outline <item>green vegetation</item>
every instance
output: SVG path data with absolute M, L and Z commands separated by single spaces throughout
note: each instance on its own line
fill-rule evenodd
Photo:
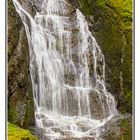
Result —
M 37 140 L 37 138 L 31 134 L 28 130 L 22 129 L 19 127 L 13 124 L 9 123 L 8 124 L 8 140 Z
M 106 84 L 108 91 L 112 93 L 117 101 L 117 107 L 119 111 L 123 114 L 128 113 L 126 112 L 132 113 L 132 19 L 133 21 L 132 12 L 132 0 L 93 0 L 95 1 L 89 0 L 78 0 L 81 9 L 85 15 L 90 24 L 90 29 L 95 37 L 105 56 L 106 66 Z M 121 133 L 119 136 L 113 136 L 110 132 L 106 135 L 109 136 L 105 139 L 107 140 L 117 139 L 120 140 L 131 140 L 132 138 L 132 121 L 131 119 L 129 120 L 123 120 L 120 125 Z
M 123 120 L 121 123 L 121 140 L 131 140 L 132 138 L 132 121 L 130 120 Z
M 106 65 L 106 80 L 108 91 L 112 93 L 115 97 L 117 101 L 117 108 L 118 108 L 120 112 L 125 113 L 127 112 L 132 113 L 132 0 L 93 0 L 95 1 L 89 0 L 78 0 L 81 9 L 85 15 L 90 24 L 90 29 L 95 37 L 102 50 L 104 55 L 105 55 Z
M 95 37 L 103 52 L 105 56 L 106 66 L 106 84 L 108 91 L 112 93 L 117 101 L 117 108 L 122 114 L 127 112 L 132 113 L 132 19 L 132 0 L 68 0 L 71 1 L 78 2 L 78 5 L 88 21 L 91 23 L 89 27 Z M 21 20 L 16 12 L 11 0 L 8 0 L 8 82 L 8 120 L 10 123 L 8 123 L 8 140 L 38 140 L 27 130 L 21 129 L 19 126 L 26 128 L 34 124 L 34 108 L 32 93 L 31 82 L 28 69 L 29 65 L 28 46 L 25 32 L 24 30 L 20 36 L 20 31 L 24 29 Z M 132 121 L 125 120 L 121 122 L 120 129 L 121 127 L 121 134 L 118 139 L 123 140 L 131 140 L 132 134 Z M 19 40 L 21 36 L 20 45 L 18 47 Z M 17 124 L 16 125 L 10 124 L 12 123 Z M 73 8 L 70 10 L 73 11 Z

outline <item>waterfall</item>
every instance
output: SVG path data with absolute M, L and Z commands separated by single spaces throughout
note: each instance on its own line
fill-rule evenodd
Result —
M 72 138 L 91 137 L 98 138 L 100 134 L 100 127 L 102 126 L 115 115 L 117 114 L 114 97 L 106 90 L 105 83 L 105 60 L 101 50 L 92 34 L 89 30 L 87 22 L 85 18 L 79 9 L 73 9 L 69 3 L 65 0 L 46 0 L 38 1 L 40 10 L 33 16 L 26 10 L 18 0 L 13 0 L 14 5 L 24 24 L 28 40 L 30 55 L 30 73 L 32 82 L 33 94 L 35 106 L 35 119 L 37 127 L 44 129 L 44 139 L 53 139 Z

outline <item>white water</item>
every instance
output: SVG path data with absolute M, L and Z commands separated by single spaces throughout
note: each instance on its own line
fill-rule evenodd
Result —
M 40 13 L 38 11 L 34 17 L 33 17 L 25 10 L 17 0 L 13 0 L 14 5 L 24 24 L 28 40 L 30 51 L 30 71 L 32 82 L 33 91 L 35 106 L 35 118 L 37 127 L 42 128 L 47 139 L 51 139 L 75 137 L 77 138 L 86 137 L 91 137 L 98 138 L 100 134 L 100 126 L 102 126 L 115 115 L 118 113 L 115 107 L 115 101 L 112 95 L 107 92 L 105 85 L 105 63 L 104 56 L 101 51 L 101 50 L 92 34 L 89 30 L 85 18 L 78 9 L 72 12 L 71 6 L 64 0 L 43 0 Z

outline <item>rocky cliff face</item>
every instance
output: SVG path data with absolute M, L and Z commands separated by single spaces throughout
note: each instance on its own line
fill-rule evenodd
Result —
M 69 0 L 73 5 L 81 9 L 89 22 L 89 25 L 90 29 L 95 37 L 105 56 L 106 66 L 106 86 L 108 87 L 108 91 L 110 91 L 115 97 L 117 101 L 117 107 L 121 113 L 125 113 L 127 112 L 132 113 L 132 1 L 130 0 L 93 0 L 95 1 L 89 0 Z
M 12 0 L 8 0 L 8 120 L 12 123 L 16 124 L 23 127 L 27 127 L 34 124 L 34 106 L 32 94 L 32 88 L 30 76 L 29 71 L 29 53 L 26 35 L 25 30 L 20 18 L 16 12 L 14 6 L 12 2 Z
M 80 8 L 86 17 L 89 22 L 89 26 L 102 50 L 106 60 L 106 84 L 108 89 L 115 97 L 117 101 L 117 107 L 121 113 L 125 113 L 127 112 L 132 113 L 132 65 L 132 13 L 131 9 L 132 5 L 132 0 L 117 0 L 119 1 L 111 0 L 67 0 L 75 7 Z M 27 127 L 34 124 L 34 107 L 32 93 L 32 88 L 30 76 L 29 71 L 29 53 L 27 40 L 25 30 L 20 18 L 16 12 L 11 0 L 8 0 L 8 120 L 13 123 L 23 127 Z M 128 122 L 131 129 L 131 119 L 123 124 L 122 124 L 125 130 L 127 127 Z M 26 8 L 30 7 L 28 1 L 22 0 L 23 4 L 27 4 Z M 127 139 L 131 139 L 131 130 L 129 128 L 129 138 L 125 137 Z M 120 134 L 118 138 L 120 140 Z M 113 133 L 117 132 L 115 130 Z M 109 129 L 112 130 L 112 128 Z

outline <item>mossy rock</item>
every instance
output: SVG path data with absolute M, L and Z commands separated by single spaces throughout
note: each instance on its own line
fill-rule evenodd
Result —
M 121 140 L 132 140 L 132 120 L 122 120 L 121 125 Z
M 125 115 L 115 117 L 113 118 L 105 124 L 103 132 L 102 132 L 100 137 L 104 140 L 132 140 L 132 118 L 131 114 L 123 114 Z
M 30 133 L 30 131 L 23 129 L 13 124 L 9 123 L 8 124 L 8 140 L 39 140 L 37 138 Z
M 12 0 L 8 0 L 8 121 L 24 128 L 28 128 L 29 126 L 33 126 L 35 122 L 34 119 L 34 104 L 32 92 L 32 87 L 30 75 L 29 70 L 29 48 L 27 39 L 25 29 L 19 16 L 14 7 Z
M 73 2 L 73 6 L 78 5 L 77 7 L 82 11 L 86 18 L 89 23 L 89 28 L 95 38 L 103 53 L 105 57 L 106 65 L 106 86 L 108 91 L 114 95 L 116 100 L 117 100 L 117 106 L 118 110 L 122 113 L 126 113 L 127 112 L 132 113 L 132 19 L 133 21 L 132 14 L 132 0 L 72 0 L 68 0 Z

